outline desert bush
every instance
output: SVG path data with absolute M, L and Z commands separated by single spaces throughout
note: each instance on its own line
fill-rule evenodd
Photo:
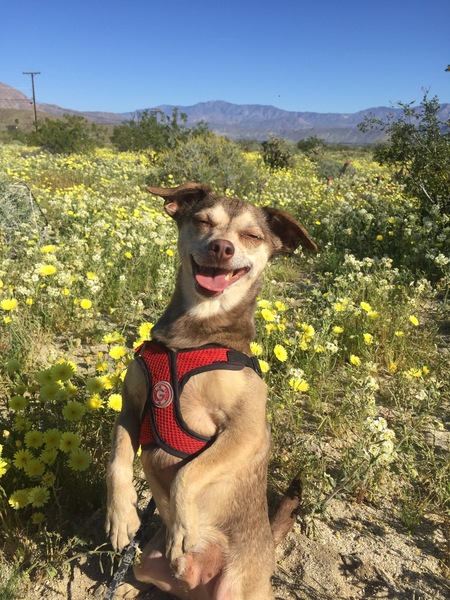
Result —
M 70 154 L 91 152 L 95 147 L 103 145 L 104 129 L 94 123 L 91 123 L 82 117 L 74 115 L 64 115 L 62 119 L 53 120 L 47 119 L 40 123 L 37 131 L 30 134 L 29 139 L 31 145 L 37 145 L 54 154 Z
M 404 113 L 398 118 L 390 117 L 385 122 L 370 118 L 360 126 L 364 130 L 376 127 L 385 132 L 389 141 L 375 150 L 374 157 L 379 163 L 388 165 L 394 169 L 396 179 L 404 185 L 407 193 L 418 199 L 424 212 L 430 215 L 436 213 L 436 207 L 442 213 L 448 213 L 450 208 L 450 131 L 447 124 L 440 121 L 438 116 L 440 105 L 437 97 L 430 98 L 425 94 L 418 108 L 411 103 L 398 103 Z
M 253 160 L 243 155 L 236 143 L 211 133 L 205 135 L 191 138 L 184 142 L 179 144 L 172 150 L 168 150 L 157 156 L 150 168 L 150 173 L 147 179 L 148 183 L 152 184 L 163 181 L 171 185 L 177 185 L 185 181 L 193 181 L 207 183 L 218 192 L 238 195 L 245 196 L 251 192 L 257 186 L 260 176 L 257 163 Z
M 136 151 L 151 150 L 158 152 L 174 147 L 178 143 L 186 141 L 190 137 L 205 135 L 209 129 L 205 123 L 201 122 L 190 128 L 186 125 L 188 116 L 184 113 L 180 113 L 176 107 L 170 117 L 158 109 L 152 110 L 145 110 L 139 113 L 133 118 L 114 128 L 111 140 L 114 146 L 120 151 Z
M 261 144 L 262 148 L 262 155 L 264 162 L 271 170 L 275 170 L 289 168 L 292 163 L 292 153 L 284 140 L 272 136 Z

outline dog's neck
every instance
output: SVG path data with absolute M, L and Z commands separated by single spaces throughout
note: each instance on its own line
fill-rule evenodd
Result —
M 243 298 L 238 303 L 227 300 L 226 296 L 212 299 L 196 297 L 194 302 L 191 293 L 186 293 L 182 282 L 183 276 L 181 271 L 178 276 L 174 294 L 166 310 L 156 324 L 152 331 L 153 338 L 164 343 L 168 347 L 175 349 L 196 347 L 207 344 L 216 343 L 251 355 L 250 344 L 255 336 L 254 314 L 257 296 L 262 286 L 262 277 L 257 281 Z

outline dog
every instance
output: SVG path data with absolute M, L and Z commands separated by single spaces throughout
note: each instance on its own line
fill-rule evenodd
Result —
M 181 599 L 206 600 L 268 600 L 274 598 L 270 580 L 275 566 L 274 548 L 293 523 L 293 509 L 298 502 L 289 494 L 270 525 L 267 501 L 267 471 L 270 448 L 270 433 L 266 418 L 266 387 L 258 371 L 257 360 L 251 357 L 250 344 L 255 335 L 254 315 L 257 296 L 262 286 L 262 272 L 269 259 L 275 254 L 292 252 L 300 245 L 310 250 L 318 249 L 304 227 L 283 211 L 267 207 L 258 207 L 234 198 L 215 196 L 210 187 L 195 183 L 186 183 L 175 188 L 146 187 L 147 191 L 164 199 L 164 209 L 177 223 L 180 266 L 173 295 L 165 311 L 152 330 L 152 341 L 145 344 L 129 367 L 123 385 L 123 406 L 114 426 L 112 449 L 107 471 L 107 506 L 106 529 L 114 549 L 121 549 L 130 542 L 140 523 L 137 508 L 137 495 L 133 485 L 133 459 L 142 444 L 142 466 L 163 524 L 159 532 L 144 548 L 139 565 L 135 565 L 127 581 L 118 588 L 115 598 L 132 598 L 153 585 Z M 213 353 L 206 366 L 198 366 L 197 359 L 202 354 Z M 184 432 L 171 432 L 175 418 L 184 426 Z M 194 368 L 186 372 L 186 362 L 193 362 Z M 148 364 L 155 360 L 157 376 Z

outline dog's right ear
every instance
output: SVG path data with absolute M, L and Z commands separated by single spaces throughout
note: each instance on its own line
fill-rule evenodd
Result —
M 189 182 L 174 188 L 167 188 L 148 186 L 145 189 L 149 192 L 160 197 L 164 198 L 164 208 L 167 214 L 176 220 L 183 216 L 192 205 L 203 199 L 212 192 L 211 187 L 198 183 Z

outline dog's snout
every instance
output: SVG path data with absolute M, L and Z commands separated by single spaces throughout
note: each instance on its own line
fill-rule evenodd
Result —
M 228 260 L 232 258 L 235 252 L 234 245 L 230 241 L 222 239 L 217 239 L 210 242 L 208 248 L 209 252 L 217 261 L 221 261 Z

